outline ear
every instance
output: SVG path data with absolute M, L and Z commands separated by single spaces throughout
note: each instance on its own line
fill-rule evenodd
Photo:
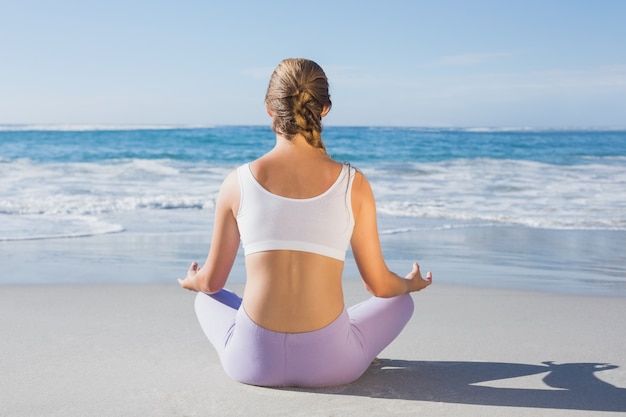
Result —
M 323 109 L 321 114 L 321 118 L 323 118 L 327 115 L 330 110 L 330 107 L 326 105 L 322 107 L 324 108 Z
M 266 104 L 265 108 L 266 106 L 266 111 L 270 118 L 273 118 L 273 114 L 269 107 Z

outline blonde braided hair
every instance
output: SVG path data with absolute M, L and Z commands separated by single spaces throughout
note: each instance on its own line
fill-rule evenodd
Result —
M 282 61 L 274 71 L 270 79 L 265 99 L 266 105 L 273 115 L 272 128 L 274 132 L 284 135 L 288 140 L 292 140 L 296 134 L 301 134 L 310 145 L 326 152 L 325 146 L 322 140 L 321 133 L 323 128 L 321 120 L 326 107 L 329 111 L 332 104 L 328 90 L 328 81 L 324 72 L 318 64 L 310 60 L 299 58 L 290 58 Z

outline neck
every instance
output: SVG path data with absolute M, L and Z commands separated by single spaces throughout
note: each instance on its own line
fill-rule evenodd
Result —
M 292 139 L 290 140 L 280 134 L 276 134 L 276 144 L 274 150 L 281 152 L 293 152 L 302 153 L 309 152 L 318 154 L 322 154 L 326 155 L 325 151 L 319 148 L 313 146 L 309 144 L 303 136 L 299 134 L 294 135 Z

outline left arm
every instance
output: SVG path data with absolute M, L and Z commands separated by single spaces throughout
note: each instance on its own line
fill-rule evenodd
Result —
M 199 270 L 197 262 L 193 262 L 188 270 L 186 278 L 177 280 L 183 288 L 194 291 L 199 291 L 211 294 L 218 292 L 224 287 L 233 265 L 239 247 L 240 239 L 236 216 L 238 210 L 240 195 L 237 172 L 233 171 L 225 179 L 220 189 L 216 202 L 214 228 L 209 252 L 204 265 Z

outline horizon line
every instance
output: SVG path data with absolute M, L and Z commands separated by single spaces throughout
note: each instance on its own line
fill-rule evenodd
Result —
M 269 124 L 231 124 L 169 123 L 0 123 L 0 131 L 113 131 L 136 130 L 160 130 L 205 129 L 228 127 L 251 127 L 272 129 Z M 477 126 L 423 125 L 386 125 L 382 124 L 370 125 L 348 124 L 323 125 L 325 129 L 342 128 L 401 129 L 455 131 L 462 131 L 470 133 L 513 132 L 590 131 L 599 131 L 614 132 L 626 131 L 626 126 L 492 126 Z

